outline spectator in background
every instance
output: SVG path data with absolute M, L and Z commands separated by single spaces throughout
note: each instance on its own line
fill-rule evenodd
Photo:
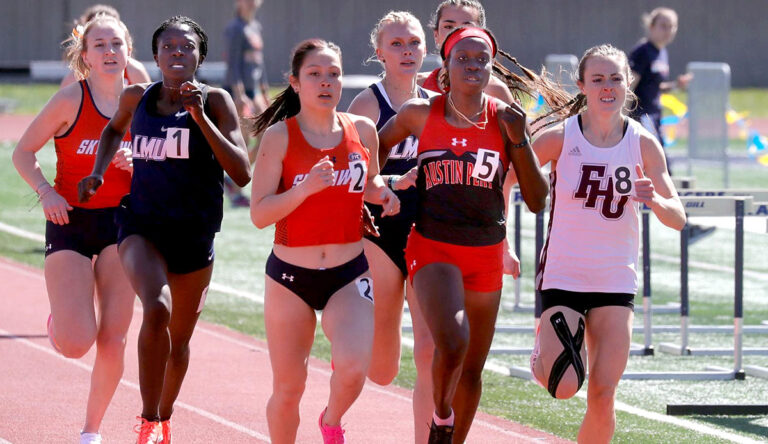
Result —
M 227 64 L 227 68 L 224 87 L 233 97 L 238 113 L 242 117 L 252 117 L 260 114 L 269 106 L 268 91 L 268 85 L 264 66 L 262 28 L 261 24 L 256 20 L 255 16 L 264 0 L 235 0 L 235 16 L 228 24 L 224 32 L 226 47 L 224 58 Z M 225 183 L 227 195 L 234 207 L 249 207 L 249 200 L 233 182 L 227 177 Z M 243 135 L 249 148 L 249 158 L 252 163 L 255 159 L 255 148 L 258 144 L 258 140 L 251 146 L 248 135 L 245 131 Z
M 82 34 L 82 28 L 98 14 L 104 14 L 113 17 L 120 21 L 120 14 L 116 9 L 110 6 L 101 4 L 94 4 L 86 9 L 80 17 L 80 18 L 74 21 L 74 25 L 73 34 Z M 146 69 L 141 62 L 140 62 L 129 55 L 128 60 L 124 73 L 124 78 L 127 85 L 139 83 L 144 83 L 152 81 Z M 74 71 L 70 71 L 61 81 L 60 88 L 62 88 L 77 81 Z
M 664 148 L 664 141 L 661 130 L 661 123 L 662 111 L 660 100 L 661 94 L 677 88 L 685 90 L 692 77 L 690 73 L 679 75 L 675 81 L 669 81 L 669 57 L 666 48 L 675 38 L 678 27 L 678 16 L 674 10 L 664 7 L 658 7 L 643 16 L 643 23 L 646 30 L 646 36 L 630 52 L 629 61 L 633 79 L 630 87 L 637 97 L 637 106 L 629 115 L 642 123 L 644 127 L 657 137 Z M 690 224 L 690 242 L 694 242 L 713 232 L 714 226 L 703 226 Z M 669 159 L 667 158 L 667 166 L 670 176 L 671 172 Z

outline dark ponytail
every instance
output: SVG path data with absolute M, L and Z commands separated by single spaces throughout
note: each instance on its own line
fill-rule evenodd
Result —
M 290 84 L 286 89 L 276 96 L 268 108 L 259 115 L 248 119 L 250 121 L 249 130 L 256 137 L 270 126 L 278 122 L 292 117 L 298 114 L 301 109 L 300 97 Z M 291 59 L 291 70 L 290 75 L 295 78 L 299 78 L 299 72 L 307 55 L 312 51 L 318 49 L 328 48 L 336 52 L 341 60 L 341 49 L 334 43 L 319 39 L 310 39 L 301 42 L 296 46 L 292 52 Z

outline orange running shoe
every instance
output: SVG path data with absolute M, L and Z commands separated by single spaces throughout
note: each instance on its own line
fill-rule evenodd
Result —
M 171 420 L 170 418 L 168 419 L 160 422 L 161 426 L 162 434 L 162 443 L 165 444 L 171 444 Z
M 162 442 L 162 427 L 159 421 L 151 421 L 139 416 L 137 418 L 141 422 L 133 428 L 138 434 L 137 444 L 158 444 Z

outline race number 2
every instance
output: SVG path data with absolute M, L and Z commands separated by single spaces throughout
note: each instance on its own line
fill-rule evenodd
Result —
M 367 166 L 365 162 L 361 160 L 349 162 L 350 177 L 349 192 L 352 193 L 360 193 L 364 191 L 365 186 L 367 179 Z
M 472 173 L 472 177 L 484 181 L 491 181 L 495 175 L 499 166 L 499 160 L 500 156 L 499 152 L 482 148 L 479 148 L 477 152 L 477 156 Z
M 164 146 L 167 159 L 168 158 L 185 159 L 189 159 L 189 128 L 177 128 L 167 128 L 167 134 Z
M 373 287 L 372 279 L 369 277 L 362 277 L 356 280 L 356 285 L 360 296 L 363 298 L 368 300 L 372 303 L 374 302 Z

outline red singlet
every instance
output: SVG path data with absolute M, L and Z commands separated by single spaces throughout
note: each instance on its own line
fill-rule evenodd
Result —
M 81 105 L 74 123 L 65 134 L 54 138 L 57 159 L 55 184 L 54 188 L 70 205 L 89 209 L 115 207 L 119 204 L 121 198 L 130 191 L 131 173 L 125 170 L 119 169 L 110 163 L 104 175 L 104 183 L 96 194 L 86 203 L 78 203 L 77 185 L 80 180 L 91 174 L 102 130 L 111 119 L 99 111 L 93 101 L 89 87 L 85 79 L 79 82 L 82 92 Z M 131 134 L 127 131 L 121 143 L 121 147 L 131 147 Z
M 363 194 L 365 187 L 370 156 L 368 150 L 362 143 L 354 123 L 347 114 L 338 112 L 337 115 L 343 129 L 343 139 L 336 147 L 325 149 L 314 148 L 306 141 L 295 117 L 285 120 L 288 131 L 288 149 L 282 163 L 283 171 L 277 194 L 282 193 L 302 182 L 313 166 L 327 155 L 333 163 L 336 177 L 333 185 L 308 197 L 294 210 L 276 224 L 275 243 L 292 247 L 356 242 L 362 239 L 362 222 Z

